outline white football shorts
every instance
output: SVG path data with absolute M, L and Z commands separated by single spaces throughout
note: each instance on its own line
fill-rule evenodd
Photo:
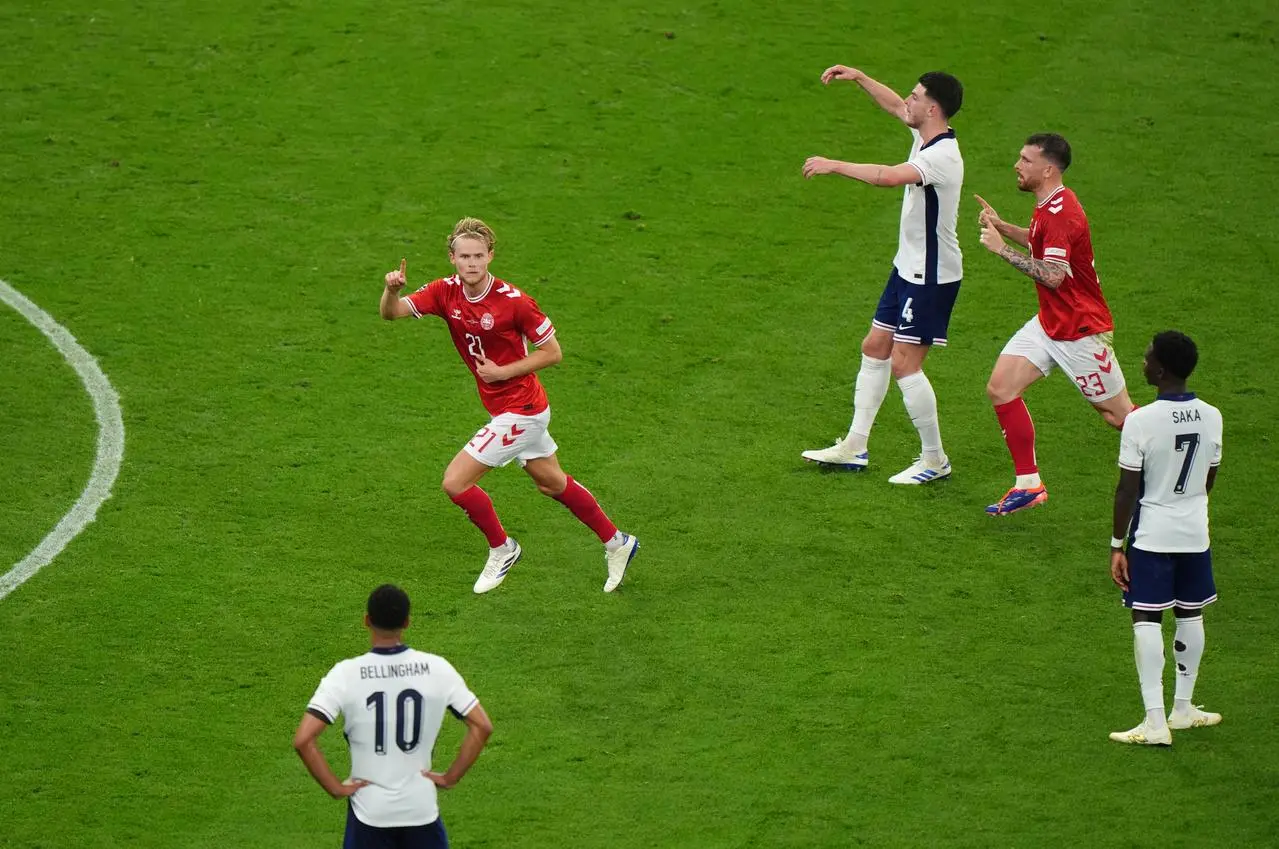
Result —
M 492 468 L 502 467 L 517 459 L 522 465 L 525 461 L 551 456 L 557 452 L 558 447 L 548 431 L 551 412 L 549 407 L 537 415 L 527 416 L 508 412 L 497 415 L 465 445 L 463 450 L 479 462 Z
M 1104 402 L 1125 389 L 1125 380 L 1120 366 L 1114 354 L 1112 333 L 1095 334 L 1072 341 L 1055 340 L 1046 335 L 1037 314 L 1015 333 L 1002 350 L 1001 355 L 1020 356 L 1030 361 L 1047 377 L 1057 366 L 1073 379 L 1084 398 L 1092 403 Z

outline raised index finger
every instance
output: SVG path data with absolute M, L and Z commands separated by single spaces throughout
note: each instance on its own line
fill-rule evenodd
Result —
M 406 271 L 406 258 L 402 258 L 400 269 L 400 275 L 404 275 Z
M 986 209 L 993 209 L 987 201 L 979 195 L 974 194 L 974 198 Z

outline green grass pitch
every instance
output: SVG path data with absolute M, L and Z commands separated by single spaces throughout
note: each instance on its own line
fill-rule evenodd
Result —
M 402 583 L 417 603 L 410 642 L 451 658 L 486 705 L 498 730 L 473 772 L 441 802 L 454 845 L 470 847 L 1234 847 L 1279 845 L 1279 641 L 1274 448 L 1278 134 L 1272 76 L 1279 16 L 1271 3 L 1078 2 L 963 5 L 695 2 L 267 2 L 6 2 L 0 14 L 0 276 L 50 312 L 95 355 L 121 396 L 126 428 L 125 466 L 97 520 L 54 563 L 0 603 L 0 847 L 306 847 L 338 845 L 345 811 L 312 784 L 289 741 L 316 682 L 336 659 L 363 651 L 362 601 L 377 582 Z M 918 444 L 894 387 L 876 425 L 868 474 L 823 474 L 798 458 L 846 429 L 859 344 L 893 255 L 900 196 L 835 178 L 800 179 L 807 155 L 898 163 L 910 139 L 852 86 L 821 87 L 822 68 L 850 62 L 903 92 L 927 69 L 951 70 L 968 89 L 955 124 L 967 164 L 966 184 L 1011 219 L 1030 216 L 1011 167 L 1028 133 L 1056 129 L 1076 148 L 1068 179 L 1090 216 L 1102 282 L 1116 315 L 1118 354 L 1140 403 L 1140 355 L 1153 332 L 1175 325 L 1202 345 L 1193 387 L 1225 413 L 1226 454 L 1212 508 L 1218 584 L 1197 698 L 1227 717 L 1221 727 L 1179 734 L 1171 751 L 1132 750 L 1105 740 L 1141 717 L 1128 620 L 1107 577 L 1106 542 L 1118 440 L 1059 375 L 1027 393 L 1052 498 L 1043 509 L 994 523 L 981 510 L 1007 487 L 1011 467 L 983 386 L 1002 343 L 1035 310 L 1031 285 L 978 246 L 973 201 L 960 214 L 967 273 L 946 349 L 928 359 L 954 478 L 917 491 L 887 485 Z M 499 592 L 473 597 L 483 539 L 438 489 L 444 464 L 486 417 L 441 324 L 379 321 L 380 276 L 406 255 L 414 285 L 447 272 L 443 237 L 462 215 L 481 215 L 498 231 L 496 272 L 533 294 L 557 324 L 565 362 L 545 373 L 563 463 L 644 546 L 620 594 L 602 595 L 603 559 L 592 535 L 512 468 L 484 484 L 527 554 Z M 19 314 L 0 307 L 0 571 L 24 557 L 75 500 L 90 473 L 96 436 L 91 406 L 70 369 Z M 461 730 L 449 722 L 437 752 L 450 759 Z M 339 733 L 321 739 L 335 764 L 346 760 Z

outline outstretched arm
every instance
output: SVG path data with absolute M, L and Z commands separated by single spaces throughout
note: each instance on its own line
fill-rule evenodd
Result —
M 851 163 L 819 157 L 809 157 L 803 168 L 803 174 L 806 179 L 823 174 L 836 174 L 877 186 L 894 187 L 919 183 L 922 179 L 920 172 L 913 165 L 906 163 L 893 166 L 885 165 Z
M 902 121 L 905 122 L 905 102 L 902 97 L 885 85 L 875 80 L 856 68 L 842 65 L 835 65 L 825 70 L 821 77 L 822 83 L 827 85 L 834 80 L 839 80 L 855 82 L 873 99 L 880 108 Z

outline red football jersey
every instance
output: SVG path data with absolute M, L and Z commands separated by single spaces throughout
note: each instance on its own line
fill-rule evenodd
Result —
M 455 345 L 463 360 L 474 375 L 479 357 L 505 366 L 524 358 L 528 353 L 527 341 L 537 345 L 544 343 L 556 333 L 552 323 L 533 299 L 507 283 L 491 276 L 485 292 L 475 300 L 470 299 L 457 276 L 433 281 L 405 298 L 416 316 L 438 315 L 446 322 Z M 492 416 L 507 412 L 523 415 L 536 415 L 547 408 L 548 400 L 544 389 L 534 373 L 488 384 L 476 376 L 476 381 L 481 401 Z
M 1045 332 L 1051 339 L 1069 341 L 1112 330 L 1113 319 L 1100 287 L 1094 264 L 1094 256 L 1087 218 L 1073 191 L 1063 186 L 1042 202 L 1038 203 L 1032 218 L 1029 233 L 1031 256 L 1036 259 L 1058 262 L 1068 265 L 1067 276 L 1058 288 L 1053 289 L 1040 285 L 1036 286 L 1040 306 L 1039 317 Z

